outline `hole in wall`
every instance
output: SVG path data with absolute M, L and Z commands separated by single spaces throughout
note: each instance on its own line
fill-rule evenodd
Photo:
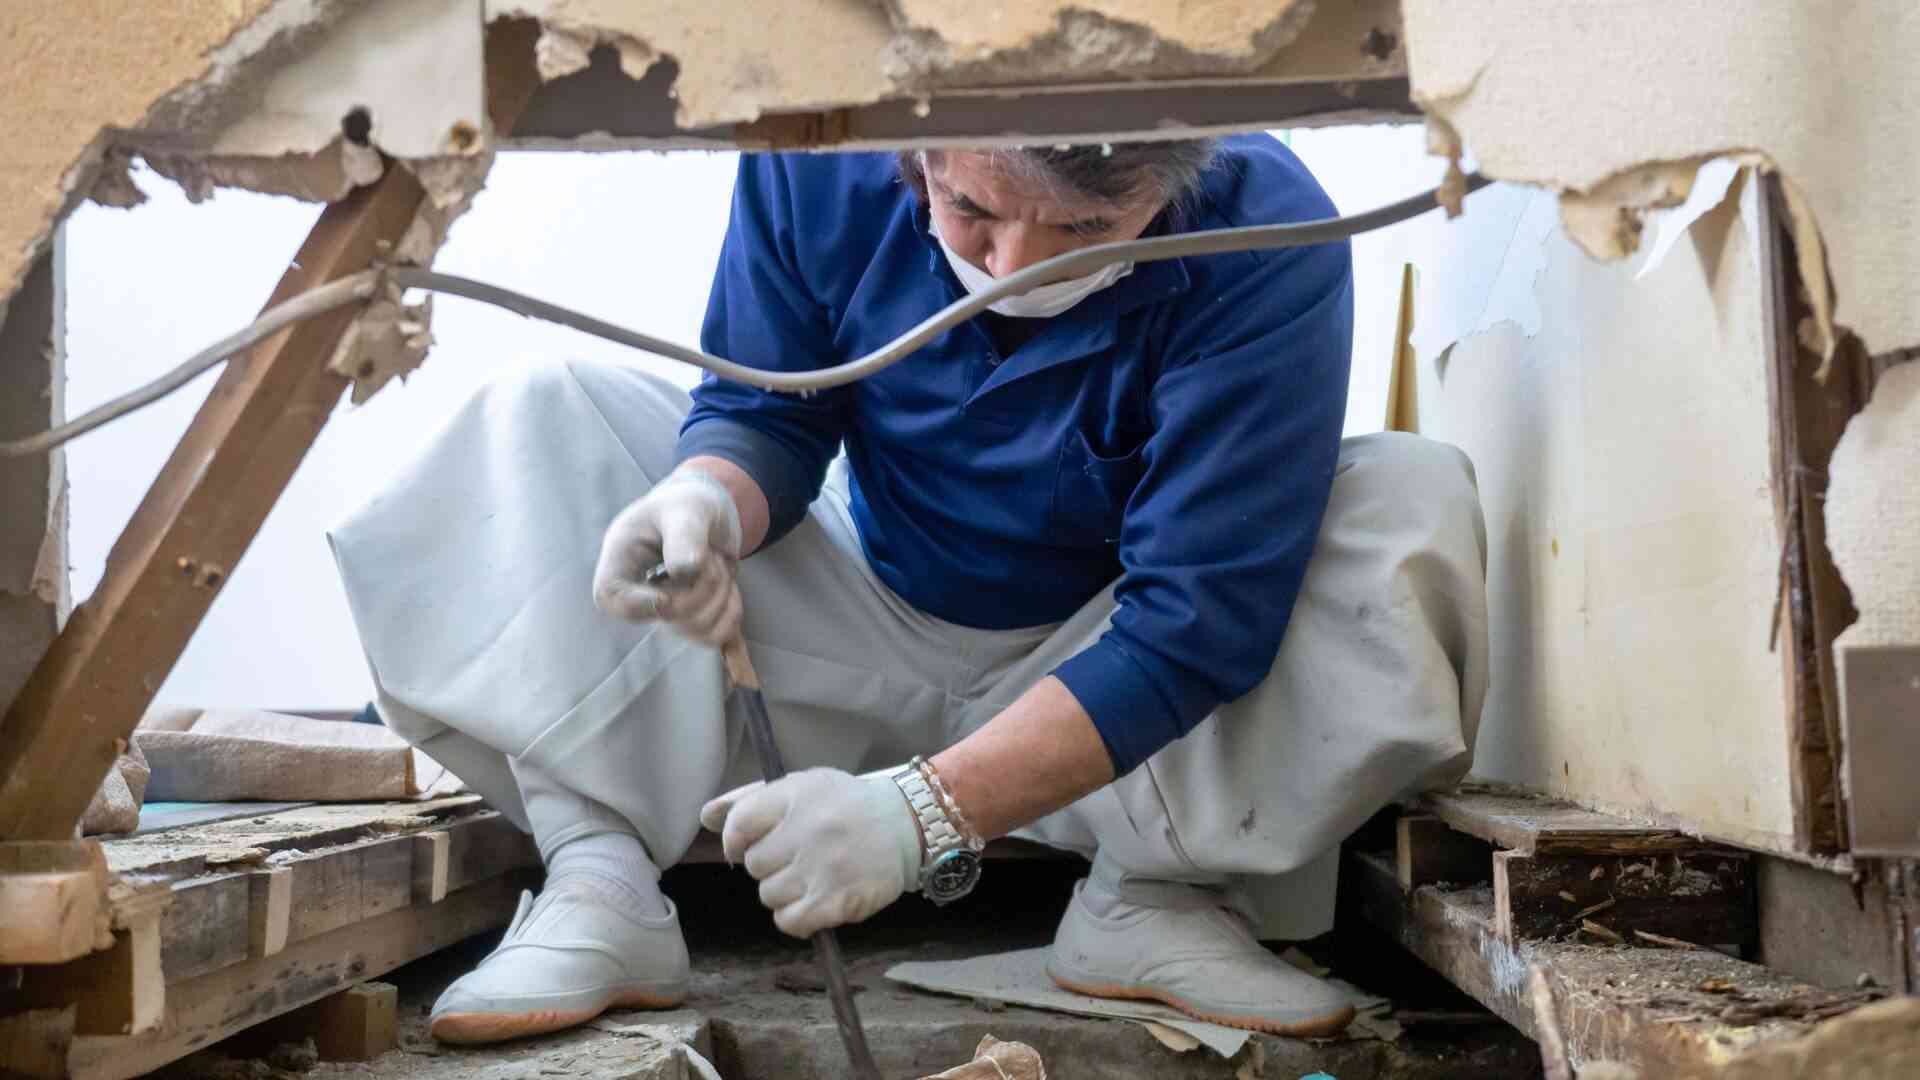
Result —
M 365 147 L 369 145 L 372 123 L 370 111 L 364 106 L 355 106 L 341 118 L 341 128 L 343 137 L 352 144 Z

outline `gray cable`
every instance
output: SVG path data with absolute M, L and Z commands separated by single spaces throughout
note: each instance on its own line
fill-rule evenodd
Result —
M 452 275 L 408 267 L 393 269 L 394 280 L 403 286 L 424 288 L 489 303 L 527 316 L 566 325 L 598 337 L 696 366 L 716 375 L 768 390 L 805 394 L 853 383 L 891 366 L 943 332 L 988 309 L 993 303 L 1062 279 L 1080 276 L 1120 260 L 1143 263 L 1188 256 L 1313 245 L 1340 240 L 1405 220 L 1439 206 L 1437 188 L 1362 214 L 1307 222 L 1221 229 L 1097 245 L 1053 257 L 997 280 L 991 288 L 956 301 L 882 347 L 861 358 L 832 367 L 801 372 L 776 372 L 755 368 L 589 317 L 509 290 Z M 1474 173 L 1466 178 L 1466 192 L 1476 191 L 1490 182 Z
M 45 452 L 169 395 L 224 359 L 263 340 L 296 323 L 343 306 L 370 298 L 379 285 L 379 271 L 366 270 L 309 290 L 271 308 L 246 327 L 199 352 L 159 378 L 111 400 L 73 420 L 34 435 L 0 442 L 0 457 L 14 457 Z
M 68 422 L 28 438 L 0 441 L 0 458 L 44 452 L 166 396 L 222 360 L 299 321 L 373 296 L 384 273 L 397 285 L 465 297 L 698 367 L 711 373 L 771 391 L 807 394 L 856 382 L 898 362 L 940 334 L 1004 300 L 1056 281 L 1085 275 L 1117 261 L 1144 263 L 1180 257 L 1331 243 L 1403 221 L 1439 206 L 1439 188 L 1361 214 L 1306 222 L 1221 229 L 1097 245 L 1056 256 L 997 280 L 991 288 L 959 299 L 871 354 L 833 367 L 801 372 L 776 372 L 754 368 L 626 328 L 507 289 L 458 276 L 405 266 L 358 273 L 312 289 L 268 310 L 247 327 L 200 352 L 160 378 Z M 1479 190 L 1490 182 L 1476 173 L 1465 176 L 1463 194 Z

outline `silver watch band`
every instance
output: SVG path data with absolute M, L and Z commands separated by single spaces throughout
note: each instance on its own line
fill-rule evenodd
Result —
M 920 824 L 925 841 L 926 854 L 922 865 L 927 865 L 946 852 L 966 845 L 965 839 L 948 818 L 944 809 L 916 765 L 909 764 L 894 774 L 893 779 L 911 806 Z

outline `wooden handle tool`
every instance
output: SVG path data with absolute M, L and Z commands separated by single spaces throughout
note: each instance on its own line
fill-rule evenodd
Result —
M 767 782 L 772 783 L 788 774 L 775 739 L 757 675 L 742 637 L 736 635 L 721 648 L 730 685 L 726 707 L 743 718 Z M 861 1080 L 881 1080 L 881 1074 L 869 1047 L 847 974 L 844 956 L 832 929 L 815 932 L 812 939 L 841 1037 L 849 1055 L 853 1076 Z M 663 564 L 650 570 L 645 580 L 652 586 L 671 588 L 671 577 Z

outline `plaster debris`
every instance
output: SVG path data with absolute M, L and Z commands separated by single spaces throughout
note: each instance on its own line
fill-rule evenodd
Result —
M 330 370 L 352 381 L 352 402 L 360 405 L 395 378 L 403 379 L 424 362 L 433 340 L 430 330 L 432 296 L 427 296 L 417 304 L 402 303 L 398 287 L 388 284 L 346 331 L 328 364 Z

